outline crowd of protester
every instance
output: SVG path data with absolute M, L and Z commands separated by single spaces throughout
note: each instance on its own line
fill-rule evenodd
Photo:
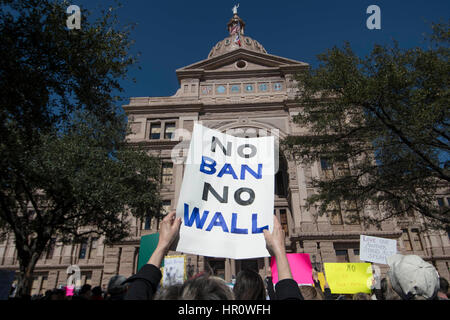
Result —
M 448 300 L 448 281 L 440 276 L 434 267 L 416 255 L 394 255 L 388 259 L 389 269 L 385 278 L 381 279 L 375 279 L 370 293 L 362 293 L 336 295 L 332 293 L 325 277 L 322 290 L 318 277 L 318 270 L 313 269 L 313 279 L 314 285 L 299 286 L 293 279 L 285 251 L 284 233 L 278 219 L 274 218 L 274 229 L 272 233 L 264 229 L 264 235 L 268 251 L 276 258 L 278 270 L 278 282 L 274 285 L 271 277 L 262 278 L 257 272 L 250 270 L 243 270 L 238 273 L 232 288 L 222 279 L 213 275 L 211 270 L 198 274 L 182 284 L 173 285 L 168 287 L 161 287 L 160 283 L 162 276 L 160 269 L 161 263 L 174 241 L 178 236 L 181 220 L 175 218 L 175 213 L 171 213 L 161 222 L 158 246 L 147 263 L 138 273 L 127 279 L 123 276 L 118 275 L 111 278 L 106 289 L 85 285 L 68 297 L 64 289 L 48 290 L 44 296 L 29 297 L 33 299 L 50 300 L 227 300 Z

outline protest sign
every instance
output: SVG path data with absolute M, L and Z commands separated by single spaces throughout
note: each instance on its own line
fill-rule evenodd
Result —
M 318 280 L 320 284 L 321 290 L 324 291 L 325 289 L 325 277 L 323 272 L 320 272 L 316 275 L 318 276 Z
M 15 271 L 11 270 L 0 270 L 0 300 L 8 300 L 9 294 L 12 286 L 13 280 L 14 282 Z
M 218 258 L 247 259 L 266 257 L 270 256 L 266 248 L 263 230 L 273 230 L 274 186 L 275 157 L 274 152 L 274 137 L 250 138 L 240 138 L 229 135 L 195 124 L 186 161 L 185 172 L 177 207 L 177 217 L 181 217 L 183 221 L 180 231 L 180 236 L 176 251 L 186 253 Z
M 159 233 L 155 233 L 157 234 L 153 234 L 141 237 L 139 252 L 138 261 L 138 267 L 137 271 L 139 271 L 142 267 L 148 263 L 148 261 L 155 250 L 158 244 L 159 238 Z M 161 266 L 165 266 L 163 261 Z
M 382 264 L 387 264 L 386 258 L 397 253 L 397 241 L 395 240 L 387 239 L 362 235 L 360 237 L 360 260 L 370 262 Z
M 313 284 L 312 273 L 312 266 L 309 254 L 295 253 L 297 254 L 287 254 L 289 264 L 293 278 L 298 284 L 303 285 L 309 285 Z M 271 266 L 273 282 L 275 285 L 278 281 L 278 271 L 275 257 L 272 257 L 270 266 Z
M 372 268 L 370 263 L 324 263 L 325 275 L 332 294 L 344 294 L 367 293 L 371 293 L 372 275 Z
M 164 260 L 164 266 L 163 271 L 162 284 L 164 287 L 179 284 L 183 284 L 186 279 L 186 256 L 166 256 Z

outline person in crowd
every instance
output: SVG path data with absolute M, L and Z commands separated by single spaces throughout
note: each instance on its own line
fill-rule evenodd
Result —
M 65 300 L 65 290 L 61 289 L 54 289 L 52 292 L 51 297 L 50 295 L 50 300 Z
M 362 293 L 357 293 L 353 295 L 353 300 L 371 300 L 371 298 L 369 294 L 365 293 L 360 292 Z
M 103 294 L 102 290 L 100 286 L 97 286 L 92 289 L 92 293 L 91 300 L 104 300 L 103 298 Z
M 236 300 L 266 300 L 266 290 L 264 284 L 264 282 L 259 274 L 254 271 L 250 270 L 244 270 L 239 272 L 233 290 Z
M 325 281 L 324 286 L 324 290 L 322 293 L 321 289 L 320 280 L 319 282 L 317 270 L 313 268 L 312 272 L 313 276 L 314 285 L 315 289 L 320 291 L 320 295 L 322 298 L 322 300 L 334 300 L 330 288 L 326 279 L 325 273 L 323 270 L 324 279 Z
M 397 254 L 387 258 L 387 263 L 390 268 L 387 274 L 393 290 L 404 300 L 432 300 L 436 298 L 439 287 L 439 279 L 438 274 L 433 265 L 424 261 L 423 259 L 416 255 L 405 255 Z
M 448 295 L 448 291 L 449 285 L 448 281 L 444 278 L 440 277 L 439 280 L 439 289 L 437 295 L 438 300 L 449 300 Z
M 236 300 L 232 290 L 223 279 L 207 274 L 201 276 L 187 281 L 182 285 L 169 286 L 161 291 L 162 293 L 156 295 L 156 300 L 232 300 Z
M 304 285 L 306 286 L 299 286 L 299 288 L 303 297 L 304 297 L 304 300 L 324 300 L 324 297 L 320 287 L 310 286 Z
M 90 300 L 91 296 L 92 296 L 91 285 L 87 284 L 86 284 L 82 286 L 77 295 L 72 296 L 72 300 Z
M 265 278 L 266 292 L 267 290 L 268 299 L 271 300 L 276 300 L 276 298 L 274 288 L 273 280 L 272 276 L 268 276 Z
M 154 298 L 157 288 L 162 276 L 160 269 L 162 260 L 169 250 L 174 241 L 178 236 L 181 224 L 181 218 L 175 218 L 176 212 L 171 212 L 161 222 L 159 233 L 159 241 L 157 247 L 146 265 L 141 268 L 139 272 L 125 281 L 130 284 L 125 300 L 150 300 Z M 276 257 L 279 274 L 279 281 L 276 285 L 275 290 L 277 299 L 303 299 L 296 282 L 293 280 L 285 250 L 285 236 L 278 219 L 274 216 L 274 229 L 271 234 L 268 230 L 264 230 L 264 235 L 266 242 L 267 248 L 272 255 Z M 178 299 L 183 299 L 188 300 L 193 299 L 202 300 L 219 298 L 225 300 L 234 298 L 233 292 L 226 284 L 223 280 L 209 275 L 205 275 L 185 282 L 181 288 L 177 291 L 170 291 L 179 293 Z
M 108 284 L 107 289 L 107 295 L 108 295 L 106 300 L 111 300 L 115 301 L 120 300 L 124 300 L 126 294 L 128 289 L 128 287 L 126 283 L 127 278 L 121 275 L 116 275 L 111 278 Z

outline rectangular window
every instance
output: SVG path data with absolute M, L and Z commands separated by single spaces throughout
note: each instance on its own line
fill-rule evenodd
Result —
M 151 229 L 151 225 L 152 217 L 150 216 L 146 217 L 144 219 L 144 230 L 149 230 Z
M 360 250 L 358 249 L 353 249 L 353 252 L 355 256 L 359 256 L 360 254 Z
M 287 217 L 287 210 L 285 209 L 281 209 L 280 212 L 280 223 L 284 231 L 286 236 L 290 235 L 289 234 L 288 222 Z
M 162 214 L 165 215 L 170 213 L 171 207 L 171 201 L 169 200 L 164 200 L 162 203 Z
M 174 138 L 175 130 L 176 128 L 176 124 L 174 123 L 165 123 L 165 126 L 164 139 L 170 139 Z
M 89 256 L 90 259 L 95 258 L 97 253 L 98 239 L 97 237 L 91 239 L 91 246 Z
M 331 165 L 329 161 L 329 159 L 325 158 L 321 158 L 320 161 L 322 170 L 330 170 L 332 169 Z
M 40 294 L 44 295 L 46 290 L 49 288 L 47 288 L 48 284 L 48 276 L 44 276 L 43 275 L 42 280 L 40 291 L 39 294 Z
M 340 207 L 341 206 L 335 203 L 333 203 L 329 205 L 329 210 L 328 212 L 331 225 L 342 225 L 343 223 L 343 219 Z
M 49 243 L 46 255 L 46 259 L 52 259 L 53 257 L 56 241 L 56 239 L 54 238 L 52 238 Z
M 423 246 L 420 238 L 420 234 L 418 229 L 411 229 L 411 233 L 413 242 L 415 246 L 415 248 L 421 251 L 423 251 Z
M 85 240 L 84 238 L 80 244 L 80 249 L 78 257 L 80 259 L 85 259 L 86 257 L 87 250 L 88 246 L 88 239 L 86 238 Z
M 171 162 L 164 162 L 162 165 L 162 184 L 167 186 L 168 185 L 172 185 L 173 181 L 173 163 Z
M 161 123 L 152 123 L 150 129 L 150 139 L 153 140 L 159 140 L 161 135 Z
M 402 229 L 402 240 L 406 251 L 413 251 L 413 250 L 410 238 L 408 231 L 408 229 Z
M 346 250 L 335 250 L 337 262 L 340 263 L 350 262 L 349 260 L 348 251 Z

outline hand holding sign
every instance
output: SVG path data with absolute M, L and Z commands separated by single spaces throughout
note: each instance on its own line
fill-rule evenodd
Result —
M 149 260 L 148 263 L 160 268 L 162 261 L 164 257 L 168 252 L 171 245 L 178 236 L 181 224 L 181 219 L 179 218 L 175 219 L 175 212 L 172 212 L 165 217 L 162 221 L 160 226 L 159 235 L 159 240 L 158 245 L 156 249 Z

